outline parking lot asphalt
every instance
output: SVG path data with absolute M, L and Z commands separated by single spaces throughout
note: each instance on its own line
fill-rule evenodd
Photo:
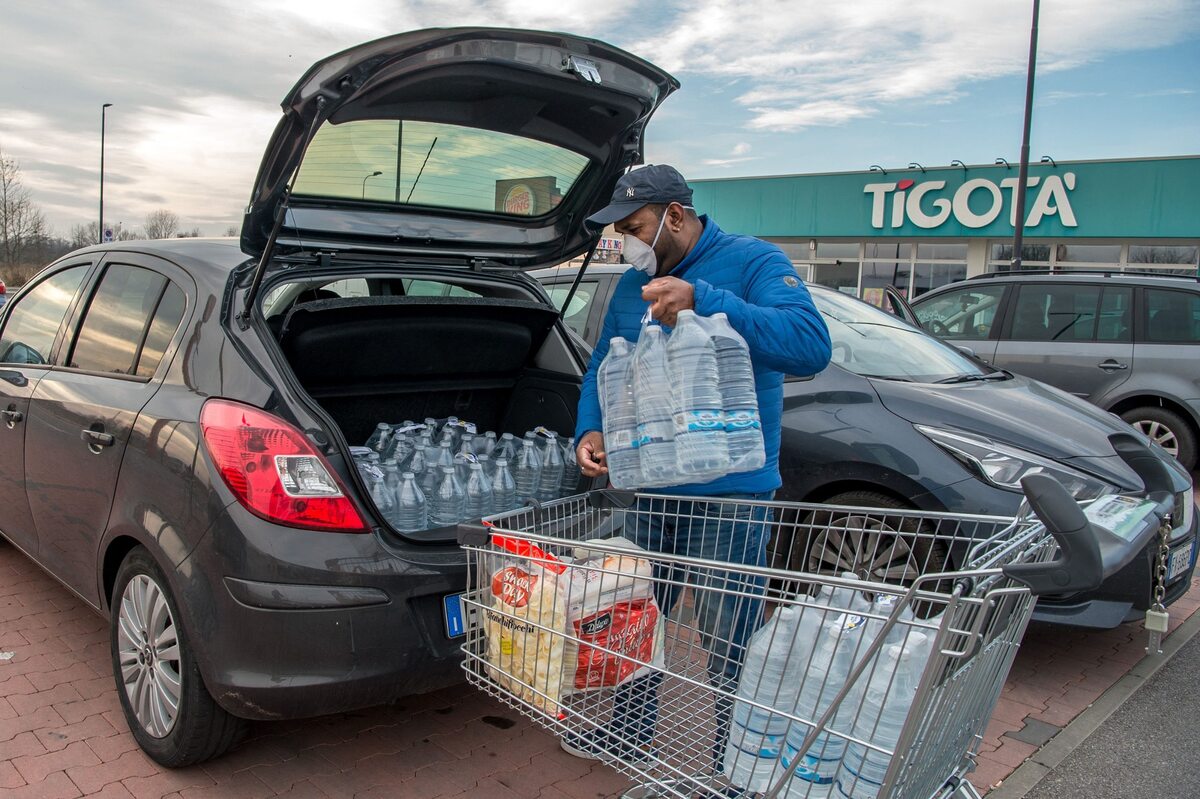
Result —
M 139 751 L 125 724 L 111 675 L 106 623 L 11 546 L 0 541 L 0 795 L 8 799 L 70 799 L 81 796 L 186 799 L 284 797 L 464 797 L 542 799 L 594 799 L 619 795 L 628 782 L 605 766 L 565 755 L 555 739 L 516 713 L 464 686 L 414 697 L 393 705 L 303 721 L 253 724 L 248 739 L 226 756 L 202 765 L 173 771 L 163 770 Z M 1146 635 L 1133 623 L 1107 632 L 1091 633 L 1037 625 L 1030 627 L 985 737 L 972 780 L 982 791 L 999 781 L 1125 674 L 1143 655 Z M 1189 592 L 1172 607 L 1172 629 L 1200 607 L 1200 580 L 1195 580 Z

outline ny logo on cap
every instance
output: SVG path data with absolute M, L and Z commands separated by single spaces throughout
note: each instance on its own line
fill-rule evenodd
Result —
M 628 187 L 626 191 L 626 196 L 630 198 L 635 197 L 635 189 L 632 187 Z

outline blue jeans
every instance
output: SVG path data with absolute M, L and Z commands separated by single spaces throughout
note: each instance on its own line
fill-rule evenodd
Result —
M 719 690 L 715 710 L 717 730 L 713 747 L 714 767 L 719 771 L 727 738 L 732 701 L 724 694 L 735 691 L 749 637 L 761 626 L 765 580 L 732 571 L 686 567 L 660 562 L 655 564 L 655 598 L 663 614 L 670 615 L 686 584 L 695 586 L 694 626 L 708 655 L 707 668 L 712 685 Z M 764 502 L 772 500 L 774 492 L 722 496 L 715 500 L 669 500 L 650 497 L 640 498 L 626 521 L 624 536 L 649 551 L 754 566 L 765 566 L 772 516 L 770 508 L 733 503 L 738 502 Z M 648 749 L 653 739 L 658 714 L 658 690 L 664 675 L 656 672 L 631 682 L 615 691 L 612 721 L 607 729 L 619 740 Z

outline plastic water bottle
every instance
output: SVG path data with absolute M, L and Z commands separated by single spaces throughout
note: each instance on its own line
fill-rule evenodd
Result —
M 636 446 L 637 417 L 631 366 L 632 358 L 628 340 L 615 336 L 610 343 L 610 350 L 599 368 L 598 385 L 603 415 L 603 435 L 610 482 L 616 488 L 637 488 L 643 483 L 638 450 Z
M 478 520 L 493 513 L 493 492 L 482 467 L 478 462 L 470 463 L 469 473 L 465 486 L 465 519 L 472 521 Z
M 798 717 L 815 722 L 824 714 L 843 687 L 852 668 L 867 619 L 861 614 L 871 606 L 858 592 L 843 588 L 834 590 L 830 602 L 830 609 L 822 620 L 816 644 L 801 686 L 796 711 Z M 780 776 L 797 757 L 801 759 L 783 795 L 789 799 L 828 797 L 836 790 L 834 782 L 846 750 L 846 740 L 828 731 L 849 732 L 857 707 L 856 695 L 851 691 L 843 700 L 837 712 L 807 750 L 802 750 L 803 742 L 812 728 L 803 724 L 793 724 L 788 731 L 780 760 Z
M 421 487 L 431 504 L 429 515 L 433 516 L 432 497 L 440 487 L 442 480 L 441 468 L 448 467 L 454 470 L 455 464 L 449 440 L 444 440 L 436 446 L 426 448 L 427 467 L 421 482 Z
M 708 322 L 708 330 L 715 349 L 731 472 L 750 471 L 761 468 L 765 463 L 765 452 L 752 363 L 747 343 L 730 325 L 725 313 L 717 313 Z
M 542 468 L 537 495 L 537 499 L 542 502 L 548 502 L 558 497 L 563 477 L 564 467 L 561 449 L 556 434 L 550 432 L 543 445 L 540 452 Z
M 497 443 L 497 434 L 493 431 L 486 431 L 483 437 L 476 437 L 474 441 L 475 445 L 475 453 L 478 455 L 486 454 L 490 456 L 495 450 Z
M 425 472 L 427 468 L 426 451 L 425 447 L 418 442 L 414 446 L 412 451 L 406 460 L 400 463 L 401 468 L 413 473 L 419 479 Z
M 384 474 L 380 471 L 370 474 L 370 495 L 381 515 L 390 522 L 394 519 L 394 495 L 387 487 Z
M 498 513 L 513 510 L 518 506 L 515 482 L 509 469 L 509 461 L 504 458 L 498 458 L 495 463 L 495 468 L 491 483 L 493 498 L 493 512 Z
M 683 482 L 677 464 L 672 413 L 672 390 L 668 373 L 667 344 L 661 328 L 652 324 L 644 329 L 635 352 L 634 375 L 637 416 L 637 447 L 644 486 L 664 486 Z
M 570 437 L 565 443 L 562 449 L 562 454 L 564 465 L 563 476 L 559 492 L 560 496 L 571 496 L 577 493 L 581 475 L 576 456 L 576 441 L 575 437 Z
M 528 499 L 536 497 L 540 483 L 542 469 L 541 458 L 532 440 L 524 438 L 513 469 L 513 475 L 516 486 L 518 504 L 524 504 Z
M 513 434 L 505 432 L 502 436 L 492 452 L 493 458 L 503 458 L 508 460 L 511 465 L 514 461 L 517 453 L 517 446 Z
M 400 480 L 400 473 L 396 459 L 386 459 L 382 465 L 384 476 L 384 488 L 388 496 L 389 511 L 385 516 L 389 522 L 395 524 L 397 507 L 395 499 Z
M 821 631 L 823 609 L 804 605 L 790 605 L 780 609 L 751 638 L 744 661 L 737 690 L 738 700 L 753 700 L 779 712 L 772 713 L 743 701 L 736 701 L 732 712 L 730 732 L 723 761 L 725 773 L 734 785 L 756 792 L 767 791 L 781 776 L 780 760 L 790 721 L 784 713 L 795 713 L 801 684 L 796 677 L 806 670 Z M 819 594 L 812 602 L 821 603 L 823 597 Z
M 468 431 L 463 431 L 459 439 L 459 443 L 458 447 L 459 451 L 465 451 L 475 455 L 475 446 L 474 441 L 476 435 Z
M 463 486 L 458 480 L 453 466 L 441 466 L 440 471 L 440 482 L 429 501 L 430 524 L 436 527 L 456 525 L 466 517 L 466 496 Z
M 482 466 L 485 477 L 490 481 L 494 473 L 495 466 L 488 454 L 484 453 L 475 456 L 478 463 Z
M 887 644 L 880 652 L 872 674 L 870 665 L 864 673 L 871 675 L 865 690 L 862 708 L 853 728 L 853 737 L 871 741 L 874 745 L 894 751 L 932 648 L 932 639 L 921 632 L 911 632 L 902 642 Z M 889 756 L 859 744 L 851 743 L 847 749 L 844 768 L 838 779 L 838 795 L 850 799 L 876 799 L 891 760 Z
M 729 458 L 722 410 L 722 400 L 718 384 L 716 354 L 712 341 L 698 321 L 693 310 L 679 311 L 677 324 L 667 345 L 670 383 L 673 396 L 675 446 L 677 467 L 682 477 L 694 479 L 712 479 L 729 471 Z
M 454 464 L 457 476 L 459 480 L 465 487 L 470 471 L 470 467 L 477 462 L 476 456 L 465 449 L 454 456 Z
M 414 532 L 427 529 L 429 525 L 426 499 L 417 482 L 415 474 L 409 470 L 402 474 L 396 492 L 396 529 L 401 532 Z
M 387 443 L 390 434 L 391 426 L 387 423 L 381 422 L 376 425 L 374 430 L 369 437 L 365 445 L 376 452 L 382 452 Z

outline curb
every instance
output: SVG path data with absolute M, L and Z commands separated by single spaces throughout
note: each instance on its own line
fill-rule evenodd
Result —
M 1060 764 L 1111 716 L 1185 645 L 1200 632 L 1200 610 L 1183 622 L 1164 640 L 1160 656 L 1145 656 L 1093 703 L 1029 758 L 997 787 L 986 794 L 986 799 L 1022 799 L 1044 777 Z

